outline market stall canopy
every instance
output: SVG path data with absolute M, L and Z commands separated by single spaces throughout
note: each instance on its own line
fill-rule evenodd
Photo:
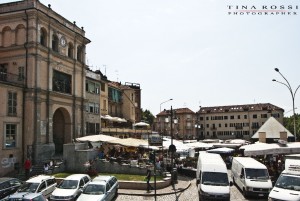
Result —
M 273 143 L 269 144 L 265 143 L 257 143 L 249 145 L 245 145 L 241 147 L 240 146 L 240 150 L 244 150 L 244 155 L 247 156 L 263 155 L 276 154 L 299 154 L 300 152 L 300 144 L 299 142 L 295 142 L 293 143 L 281 144 L 277 143 Z
M 107 142 L 107 143 L 114 144 L 116 144 L 129 147 L 138 147 L 142 145 L 144 146 L 148 146 L 148 141 L 146 140 L 139 139 L 133 138 L 129 138 L 121 139 L 119 138 L 114 140 L 108 141 Z
M 189 143 L 185 143 L 185 145 L 191 148 L 201 148 L 208 149 L 213 147 L 213 144 L 204 143 L 200 142 L 193 142 Z
M 76 138 L 77 141 L 82 142 L 88 142 L 86 141 L 93 142 L 105 142 L 115 140 L 120 138 L 118 138 L 102 134 L 98 134 L 100 135 L 90 135 L 78 138 Z
M 151 126 L 147 123 L 143 122 L 137 122 L 139 123 L 135 123 L 134 126 L 139 127 L 146 127 Z
M 220 147 L 229 148 L 238 148 L 242 146 L 244 144 L 234 143 L 213 143 L 213 147 L 216 148 L 222 148 Z
M 224 147 L 220 147 L 222 148 L 211 149 L 206 151 L 207 152 L 212 153 L 216 153 L 223 154 L 221 153 L 226 154 L 231 153 L 235 151 L 235 149 Z
M 106 116 L 101 116 L 101 119 L 103 119 L 114 122 L 118 122 L 122 123 L 123 122 L 127 122 L 127 120 L 123 118 L 117 117 L 112 117 L 109 115 L 104 115 Z

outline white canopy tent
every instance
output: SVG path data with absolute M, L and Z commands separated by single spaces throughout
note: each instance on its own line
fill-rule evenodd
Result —
M 236 150 L 235 149 L 224 147 L 220 147 L 222 148 L 218 148 L 207 150 L 207 152 L 212 153 L 227 154 L 232 153 Z
M 185 145 L 191 148 L 192 148 L 196 149 L 194 148 L 199 148 L 208 149 L 213 147 L 213 144 L 204 143 L 200 142 L 192 142 L 190 143 L 186 143 Z
M 104 115 L 106 116 L 101 116 L 101 119 L 104 119 L 109 121 L 122 123 L 123 122 L 127 122 L 127 120 L 123 118 L 117 117 L 112 117 L 109 115 Z
M 100 135 L 90 135 L 78 138 L 76 138 L 77 141 L 82 142 L 105 142 L 114 140 L 118 139 L 118 138 L 102 134 L 98 134 Z
M 150 125 L 150 124 L 143 122 L 140 122 L 133 124 L 133 126 L 138 127 L 149 127 Z
M 133 147 L 148 146 L 148 142 L 149 141 L 140 139 L 132 138 L 128 138 L 122 139 L 118 138 L 110 141 L 107 141 L 107 143 L 120 145 L 129 147 Z
M 241 147 L 240 146 L 240 150 L 244 150 L 244 155 L 247 156 L 261 155 L 276 154 L 299 154 L 300 152 L 300 143 L 298 142 L 293 142 L 295 143 L 290 143 L 283 145 L 284 144 L 274 143 L 269 144 L 265 143 L 257 143 L 249 145 L 245 145 Z

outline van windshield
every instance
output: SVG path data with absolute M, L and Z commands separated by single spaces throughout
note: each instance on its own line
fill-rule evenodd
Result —
M 228 186 L 229 184 L 228 177 L 227 173 L 213 172 L 203 172 L 202 177 L 202 184 L 206 185 L 221 186 Z
M 278 179 L 275 185 L 276 187 L 286 189 L 298 191 L 300 191 L 300 177 L 285 175 L 286 174 L 282 174 Z
M 265 180 L 269 179 L 269 177 L 267 169 L 254 169 L 246 168 L 245 170 L 246 178 L 249 179 L 260 179 Z

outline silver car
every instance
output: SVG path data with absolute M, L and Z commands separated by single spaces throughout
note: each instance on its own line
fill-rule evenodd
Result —
M 77 200 L 78 201 L 110 201 L 114 199 L 117 195 L 118 193 L 119 185 L 117 179 L 113 176 L 98 176 L 94 178 L 92 182 L 91 182 L 84 188 L 82 193 Z

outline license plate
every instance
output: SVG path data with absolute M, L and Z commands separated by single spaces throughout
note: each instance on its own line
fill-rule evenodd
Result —
M 258 196 L 264 196 L 264 194 L 258 194 Z

